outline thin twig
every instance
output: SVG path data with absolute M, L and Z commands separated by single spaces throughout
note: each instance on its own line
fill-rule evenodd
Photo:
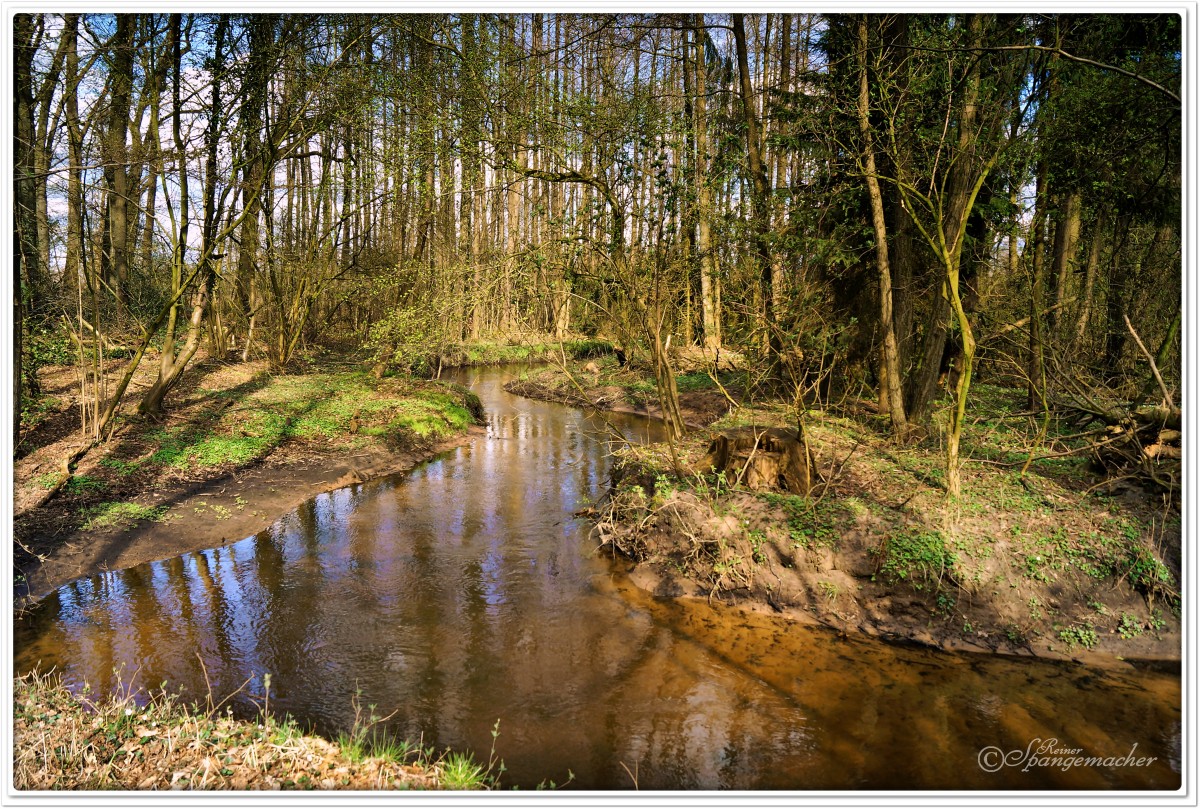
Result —
M 837 466 L 835 471 L 832 462 L 831 464 L 829 476 L 820 494 L 811 506 L 814 512 L 816 508 L 827 493 L 836 479 L 840 477 L 846 465 L 857 450 L 862 445 L 862 441 L 858 440 L 843 460 Z
M 1164 398 L 1164 400 L 1172 411 L 1177 409 L 1170 393 L 1164 381 L 1153 357 L 1146 347 L 1138 334 L 1132 325 L 1127 315 L 1123 315 L 1126 324 L 1137 345 L 1149 363 L 1152 373 L 1159 386 Z

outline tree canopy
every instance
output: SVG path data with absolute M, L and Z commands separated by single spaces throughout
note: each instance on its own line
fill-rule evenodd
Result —
M 17 14 L 14 24 L 16 425 L 40 364 L 55 359 L 53 333 L 68 330 L 93 406 L 82 427 L 98 436 L 111 427 L 132 373 L 109 373 L 97 359 L 116 345 L 136 364 L 157 356 L 159 381 L 141 394 L 140 411 L 155 415 L 198 350 L 266 357 L 281 372 L 309 347 L 325 342 L 364 351 L 378 368 L 421 372 L 447 344 L 517 333 L 602 335 L 646 356 L 669 400 L 672 348 L 734 349 L 754 360 L 756 390 L 872 392 L 901 439 L 927 425 L 939 384 L 953 392 L 950 444 L 967 412 L 972 375 L 982 374 L 1028 388 L 1030 407 L 1097 408 L 1095 391 L 1132 400 L 1147 395 L 1146 345 L 1168 386 L 1178 385 L 1181 296 L 1181 21 L 1177 15 L 1135 14 L 87 14 Z

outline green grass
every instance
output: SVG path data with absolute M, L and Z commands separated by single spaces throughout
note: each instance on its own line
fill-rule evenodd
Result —
M 130 502 L 104 502 L 81 510 L 82 526 L 83 530 L 92 530 L 104 528 L 120 528 L 131 527 L 142 521 L 158 521 L 168 510 L 162 506 L 152 507 Z
M 445 366 L 475 366 L 559 360 L 565 351 L 567 359 L 593 359 L 614 353 L 613 343 L 605 340 L 583 338 L 565 340 L 560 343 L 553 340 L 534 340 L 527 342 L 511 342 L 500 340 L 479 340 L 447 346 L 440 352 Z M 431 363 L 436 365 L 436 355 Z
M 964 486 L 964 496 L 961 501 L 962 508 L 969 513 L 984 514 L 996 511 L 1034 513 L 1048 510 L 1044 498 L 1025 487 L 1017 470 L 1007 473 L 985 475 L 981 480 L 966 482 Z
M 95 695 L 85 683 L 80 690 L 67 688 L 56 675 L 31 673 L 14 680 L 14 721 L 18 752 L 13 781 L 21 790 L 112 790 L 188 788 L 240 789 L 477 789 L 496 788 L 503 765 L 493 757 L 484 765 L 476 764 L 468 754 L 448 752 L 436 757 L 433 749 L 383 738 L 366 746 L 344 736 L 337 747 L 302 731 L 292 718 L 269 713 L 265 702 L 254 720 L 234 719 L 231 710 L 214 710 L 211 692 L 205 702 L 187 703 L 164 682 L 158 690 L 142 691 L 121 684 L 117 669 L 118 683 L 111 695 Z M 147 788 L 145 762 L 159 763 Z
M 483 788 L 487 782 L 487 770 L 468 754 L 452 752 L 443 759 L 439 766 L 440 773 L 444 787 L 451 790 L 477 790 Z
M 160 447 L 149 459 L 151 463 L 182 469 L 219 466 L 225 464 L 241 465 L 262 456 L 268 448 L 276 446 L 283 439 L 287 424 L 286 417 L 266 412 L 245 413 L 245 420 L 229 433 L 210 429 L 178 428 L 156 431 L 149 438 Z
M 794 425 L 793 411 L 785 405 L 766 403 L 757 405 L 753 408 L 745 407 L 737 408 L 711 424 L 709 428 L 716 431 L 725 431 L 748 426 L 789 427 Z
M 578 359 L 590 359 L 613 354 L 615 349 L 612 343 L 606 340 L 583 338 L 585 339 L 569 340 L 564 342 L 564 347 L 571 358 Z
M 64 486 L 64 490 L 70 494 L 80 494 L 91 491 L 98 491 L 104 489 L 107 485 L 103 480 L 87 475 L 73 475 Z
M 60 399 L 50 395 L 41 395 L 34 397 L 22 396 L 21 409 L 21 426 L 31 429 L 36 427 L 49 416 L 62 410 L 64 405 Z
M 403 762 L 414 758 L 421 754 L 419 747 L 408 740 L 395 738 L 377 728 L 372 728 L 370 734 L 361 730 L 339 733 L 335 740 L 346 758 L 353 763 L 360 763 L 371 758 L 376 758 L 394 762 Z
M 117 473 L 122 476 L 131 474 L 140 468 L 140 463 L 136 461 L 132 461 L 124 459 L 107 456 L 100 459 L 99 465 L 113 470 Z
M 676 380 L 676 385 L 679 392 L 688 392 L 715 389 L 716 385 L 712 378 L 706 372 L 692 372 L 677 375 Z
M 632 394 L 650 395 L 656 394 L 657 390 L 655 381 L 644 379 L 635 379 L 624 384 L 625 389 Z
M 482 411 L 476 396 L 450 384 L 380 382 L 364 372 L 341 372 L 273 377 L 227 406 L 229 396 L 213 396 L 220 404 L 186 425 L 153 431 L 146 437 L 157 447 L 143 463 L 182 470 L 244 465 L 259 460 L 288 439 L 315 440 L 339 440 L 354 433 L 391 442 L 431 441 L 464 431 Z M 136 462 L 109 459 L 104 464 L 125 475 L 142 464 Z

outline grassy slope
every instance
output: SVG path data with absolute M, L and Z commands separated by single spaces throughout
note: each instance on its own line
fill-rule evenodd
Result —
M 66 506 L 77 516 L 77 527 L 84 531 L 130 525 L 145 519 L 171 519 L 165 510 L 136 502 L 138 493 L 215 478 L 232 470 L 253 466 L 274 453 L 292 451 L 343 454 L 368 451 L 421 450 L 449 436 L 464 432 L 474 421 L 478 400 L 466 391 L 448 384 L 394 378 L 379 380 L 357 367 L 325 363 L 298 375 L 269 376 L 260 363 L 237 365 L 208 363 L 196 368 L 196 386 L 171 406 L 166 423 L 131 420 L 114 441 L 93 450 L 78 466 L 49 508 Z M 53 471 L 16 479 L 18 487 L 49 487 L 58 475 Z

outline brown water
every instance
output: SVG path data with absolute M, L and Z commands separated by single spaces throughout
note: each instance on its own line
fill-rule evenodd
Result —
M 120 681 L 154 689 L 164 681 L 193 698 L 234 693 L 236 710 L 252 717 L 269 671 L 271 708 L 329 735 L 351 727 L 355 697 L 389 715 L 388 731 L 441 748 L 469 749 L 486 760 L 498 719 L 497 754 L 507 766 L 502 785 L 529 787 L 574 773 L 573 787 L 661 789 L 712 788 L 761 789 L 1174 789 L 1180 785 L 1181 694 L 1179 673 L 1140 671 L 1104 672 L 1067 664 L 941 653 L 831 635 L 776 618 L 696 603 L 657 600 L 628 585 L 621 566 L 595 553 L 583 523 L 570 516 L 602 490 L 607 464 L 604 418 L 561 406 L 512 397 L 500 387 L 511 371 L 490 368 L 464 374 L 488 409 L 488 434 L 405 475 L 321 495 L 261 534 L 231 545 L 71 582 L 15 625 L 16 671 L 56 666 L 69 682 L 106 691 Z M 1120 766 L 1056 766 L 1027 760 L 986 773 L 979 765 L 980 750 L 1021 751 L 1053 739 L 1085 756 L 1155 758 Z M 608 416 L 616 427 L 637 440 L 660 439 L 656 425 L 641 418 Z

